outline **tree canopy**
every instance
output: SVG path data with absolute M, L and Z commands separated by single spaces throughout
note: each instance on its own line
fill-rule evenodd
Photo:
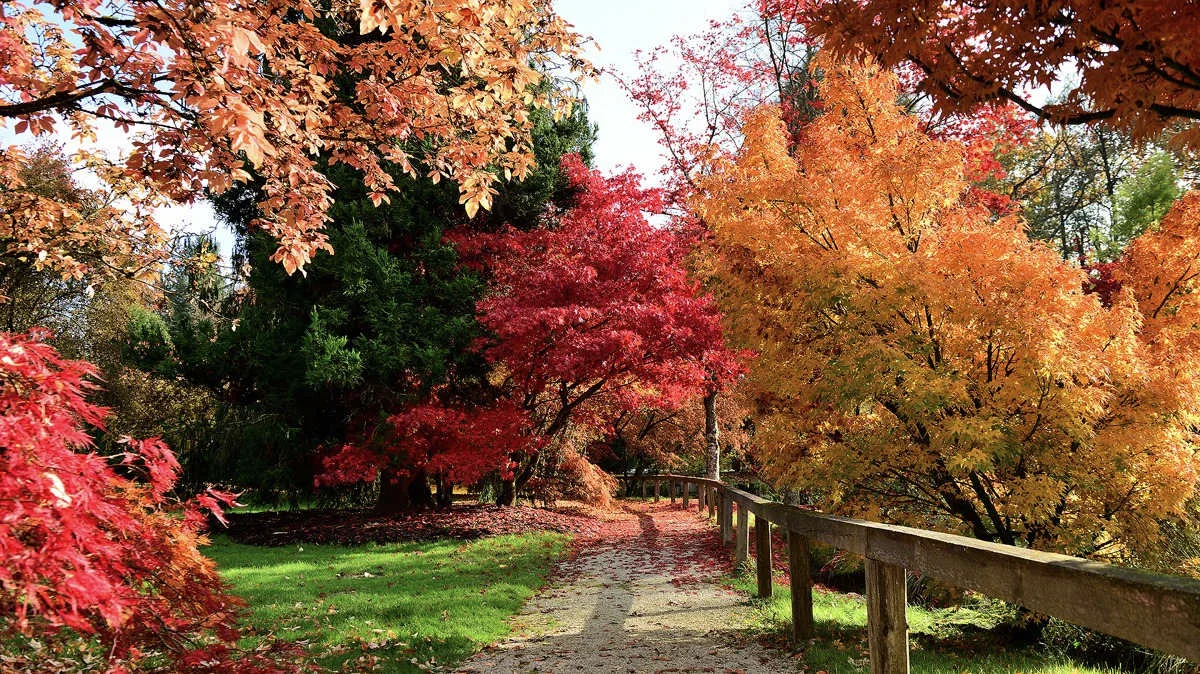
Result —
M 809 13 L 812 28 L 831 52 L 846 56 L 872 56 L 888 68 L 907 62 L 915 66 L 920 85 L 942 112 L 973 108 L 985 102 L 1007 101 L 1057 124 L 1070 124 L 1103 121 L 1145 140 L 1170 129 L 1176 120 L 1200 120 L 1200 58 L 1193 47 L 1193 36 L 1200 28 L 1200 8 L 1188 0 L 1100 2 L 1096 0 L 1073 0 L 1049 6 L 1020 0 L 982 3 L 913 3 L 890 0 L 823 0 L 813 3 L 783 2 L 787 10 Z M 1079 78 L 1064 100 L 1039 106 L 1032 91 L 1069 78 L 1073 69 Z M 1200 136 L 1194 124 L 1180 131 L 1176 142 L 1195 147 Z
M 716 269 L 734 343 L 760 352 L 751 376 L 767 414 L 754 445 L 768 475 L 784 484 L 812 490 L 827 507 L 883 519 L 928 523 L 940 515 L 979 538 L 1088 553 L 1130 546 L 1152 549 L 1159 519 L 1177 514 L 1194 492 L 1197 467 L 1189 446 L 1196 400 L 1177 377 L 1196 363 L 1188 342 L 1161 338 L 1155 320 L 1190 331 L 1191 322 L 1182 311 L 1154 311 L 1152 305 L 1191 301 L 1189 258 L 1197 251 L 1173 229 L 1197 227 L 1186 200 L 1175 207 L 1162 229 L 1135 242 L 1121 272 L 1127 290 L 1110 310 L 1084 291 L 1084 273 L 1027 237 L 1019 215 L 997 218 L 967 190 L 963 145 L 931 137 L 897 105 L 896 77 L 872 65 L 827 62 L 820 92 L 827 114 L 815 119 L 792 154 L 777 111 L 765 107 L 746 117 L 746 143 L 734 160 L 715 164 L 694 207 L 712 227 L 719 258 Z M 1154 275 L 1142 261 L 1168 236 L 1181 259 L 1163 260 Z

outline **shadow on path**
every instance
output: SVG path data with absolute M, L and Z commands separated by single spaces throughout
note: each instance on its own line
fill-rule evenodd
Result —
M 534 598 L 516 620 L 519 635 L 479 654 L 456 671 L 467 673 L 507 674 L 521 672 L 704 672 L 760 674 L 794 670 L 793 661 L 754 644 L 736 645 L 732 633 L 745 625 L 749 609 L 744 597 L 711 581 L 719 576 L 728 556 L 715 539 L 715 529 L 696 514 L 665 504 L 638 504 L 628 505 L 629 516 L 613 523 L 609 535 L 581 549 L 578 555 L 560 566 L 556 582 Z

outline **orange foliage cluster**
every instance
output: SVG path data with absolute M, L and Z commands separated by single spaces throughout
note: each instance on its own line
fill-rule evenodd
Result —
M 22 269 L 32 267 L 61 275 L 65 279 L 82 279 L 90 272 L 109 272 L 117 270 L 137 276 L 149 274 L 165 255 L 165 235 L 152 216 L 152 209 L 163 202 L 141 184 L 95 158 L 82 153 L 76 158 L 85 163 L 76 168 L 55 146 L 44 146 L 33 150 L 9 148 L 0 160 L 0 303 Z M 103 188 L 91 190 L 81 187 L 75 173 L 90 170 L 102 176 Z
M 303 267 L 317 251 L 330 248 L 322 231 L 332 187 L 321 171 L 319 153 L 360 170 L 373 200 L 383 202 L 396 185 L 384 166 L 390 163 L 411 174 L 456 180 L 468 215 L 490 207 L 498 177 L 525 176 L 532 166 L 530 107 L 566 108 L 571 102 L 538 89 L 554 62 L 587 69 L 576 55 L 578 38 L 551 9 L 548 0 L 434 0 L 423 2 L 268 0 L 257 2 L 177 0 L 100 3 L 93 0 L 6 1 L 0 16 L 0 122 L 22 135 L 52 134 L 61 121 L 84 143 L 95 140 L 96 120 L 110 120 L 120 129 L 142 131 L 125 163 L 109 168 L 103 178 L 134 181 L 144 190 L 185 202 L 257 178 L 265 195 L 258 224 L 280 240 L 274 259 L 291 272 Z M 0 159 L 0 177 L 10 177 L 20 157 L 10 148 Z M 24 209 L 13 215 L 35 230 L 48 215 Z M 57 248 L 32 237 L 24 245 L 52 257 L 62 257 Z
M 909 61 L 920 69 L 921 85 L 942 111 L 969 109 L 988 101 L 1008 101 L 1061 124 L 1105 120 L 1143 139 L 1171 129 L 1177 120 L 1200 120 L 1200 55 L 1194 43 L 1200 28 L 1200 5 L 1191 0 L 1070 0 L 1052 3 L 1023 0 L 979 2 L 910 2 L 906 0 L 786 0 L 780 4 L 807 16 L 811 28 L 832 52 L 844 55 L 870 54 L 888 67 Z M 1036 105 L 1028 91 L 1061 81 L 1066 63 L 1078 70 L 1079 83 L 1062 102 L 1043 107 Z M 1176 138 L 1182 144 L 1200 147 L 1200 126 L 1192 125 Z
M 715 163 L 693 206 L 712 229 L 717 250 L 714 266 L 734 343 L 761 353 L 749 378 L 765 414 L 754 443 L 766 473 L 783 486 L 813 490 L 836 511 L 961 530 L 983 539 L 1098 555 L 1152 549 L 1161 522 L 1180 515 L 1198 480 L 1193 430 L 1200 404 L 1195 263 L 1200 251 L 1200 194 L 1183 199 L 1160 229 L 1136 241 L 1117 272 L 1124 286 L 1109 308 L 1083 290 L 1086 275 L 1040 243 L 1029 241 L 1019 215 L 996 217 L 971 197 L 961 143 L 932 138 L 898 107 L 896 77 L 871 65 L 826 62 L 820 93 L 826 112 L 806 129 L 805 141 L 792 151 L 776 109 L 761 108 L 745 118 L 745 146 L 735 158 Z

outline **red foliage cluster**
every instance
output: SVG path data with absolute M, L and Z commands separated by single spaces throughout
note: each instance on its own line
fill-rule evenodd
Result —
M 528 435 L 528 416 L 513 404 L 503 401 L 491 406 L 468 409 L 446 406 L 436 400 L 411 406 L 388 418 L 388 433 L 370 444 L 345 444 L 335 453 L 323 459 L 324 471 L 315 478 L 318 486 L 374 481 L 381 472 L 388 477 L 407 476 L 420 472 L 457 484 L 473 484 L 492 473 L 512 476 L 509 456 L 535 450 L 537 442 Z
M 993 212 L 1003 214 L 1011 213 L 1018 205 L 1011 197 L 988 189 L 982 185 L 990 182 L 1003 180 L 1008 172 L 999 160 L 1001 155 L 1015 151 L 1031 142 L 1037 123 L 1035 118 L 1013 104 L 1000 103 L 982 106 L 970 114 L 935 116 L 924 115 L 922 125 L 924 130 L 936 139 L 957 141 L 964 146 L 965 176 L 971 183 L 971 200 L 979 203 Z
M 542 430 L 555 426 L 561 415 L 586 402 L 595 408 L 602 401 L 613 408 L 632 409 L 641 405 L 672 406 L 710 386 L 713 371 L 724 381 L 738 371 L 737 358 L 724 348 L 719 314 L 713 302 L 688 275 L 684 263 L 690 242 L 672 228 L 651 226 L 647 214 L 663 211 L 661 192 L 641 188 L 640 177 L 630 171 L 607 178 L 585 167 L 577 155 L 563 159 L 563 167 L 578 191 L 577 202 L 550 228 L 525 232 L 512 229 L 464 238 L 459 247 L 470 258 L 486 252 L 494 293 L 479 303 L 480 321 L 495 336 L 483 351 L 489 360 L 504 367 L 517 400 L 542 400 L 545 395 L 564 393 L 567 399 L 532 408 L 532 417 Z
M 51 642 L 66 637 L 62 627 L 96 637 L 105 649 L 111 671 L 124 671 L 157 652 L 174 658 L 177 669 L 216 671 L 286 671 L 282 669 L 253 669 L 270 661 L 234 665 L 238 601 L 227 594 L 213 564 L 196 550 L 206 510 L 220 516 L 220 504 L 232 504 L 234 496 L 213 490 L 185 504 L 168 497 L 180 469 L 171 451 L 159 440 L 124 439 L 125 453 L 107 458 L 95 453 L 86 425 L 101 428 L 107 411 L 86 401 L 94 368 L 86 363 L 62 359 L 38 334 L 19 336 L 0 332 L 0 556 L 0 643 L 15 634 Z M 200 643 L 205 643 L 204 658 L 196 659 Z
M 1084 286 L 1084 292 L 1096 294 L 1105 307 L 1111 307 L 1116 296 L 1122 288 L 1122 283 L 1118 276 L 1118 271 L 1121 265 L 1119 261 L 1105 263 L 1101 262 L 1083 263 L 1082 268 L 1088 274 Z
M 342 445 L 335 451 L 322 457 L 321 461 L 323 470 L 315 476 L 314 483 L 316 487 L 345 485 L 360 482 L 374 482 L 379 476 L 381 467 L 388 459 L 380 453 L 356 443 L 347 443 Z

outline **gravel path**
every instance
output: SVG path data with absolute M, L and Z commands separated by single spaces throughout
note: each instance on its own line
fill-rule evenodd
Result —
M 722 549 L 716 529 L 695 513 L 665 504 L 628 504 L 626 514 L 609 523 L 598 538 L 582 543 L 577 555 L 558 568 L 555 582 L 530 602 L 516 619 L 517 635 L 478 654 L 457 670 L 462 673 L 485 674 L 593 672 L 630 673 L 703 672 L 759 674 L 787 671 L 792 662 L 785 654 L 773 653 L 755 643 L 734 639 L 734 631 L 745 626 L 749 609 L 745 597 L 713 582 L 729 569 L 728 553 Z

